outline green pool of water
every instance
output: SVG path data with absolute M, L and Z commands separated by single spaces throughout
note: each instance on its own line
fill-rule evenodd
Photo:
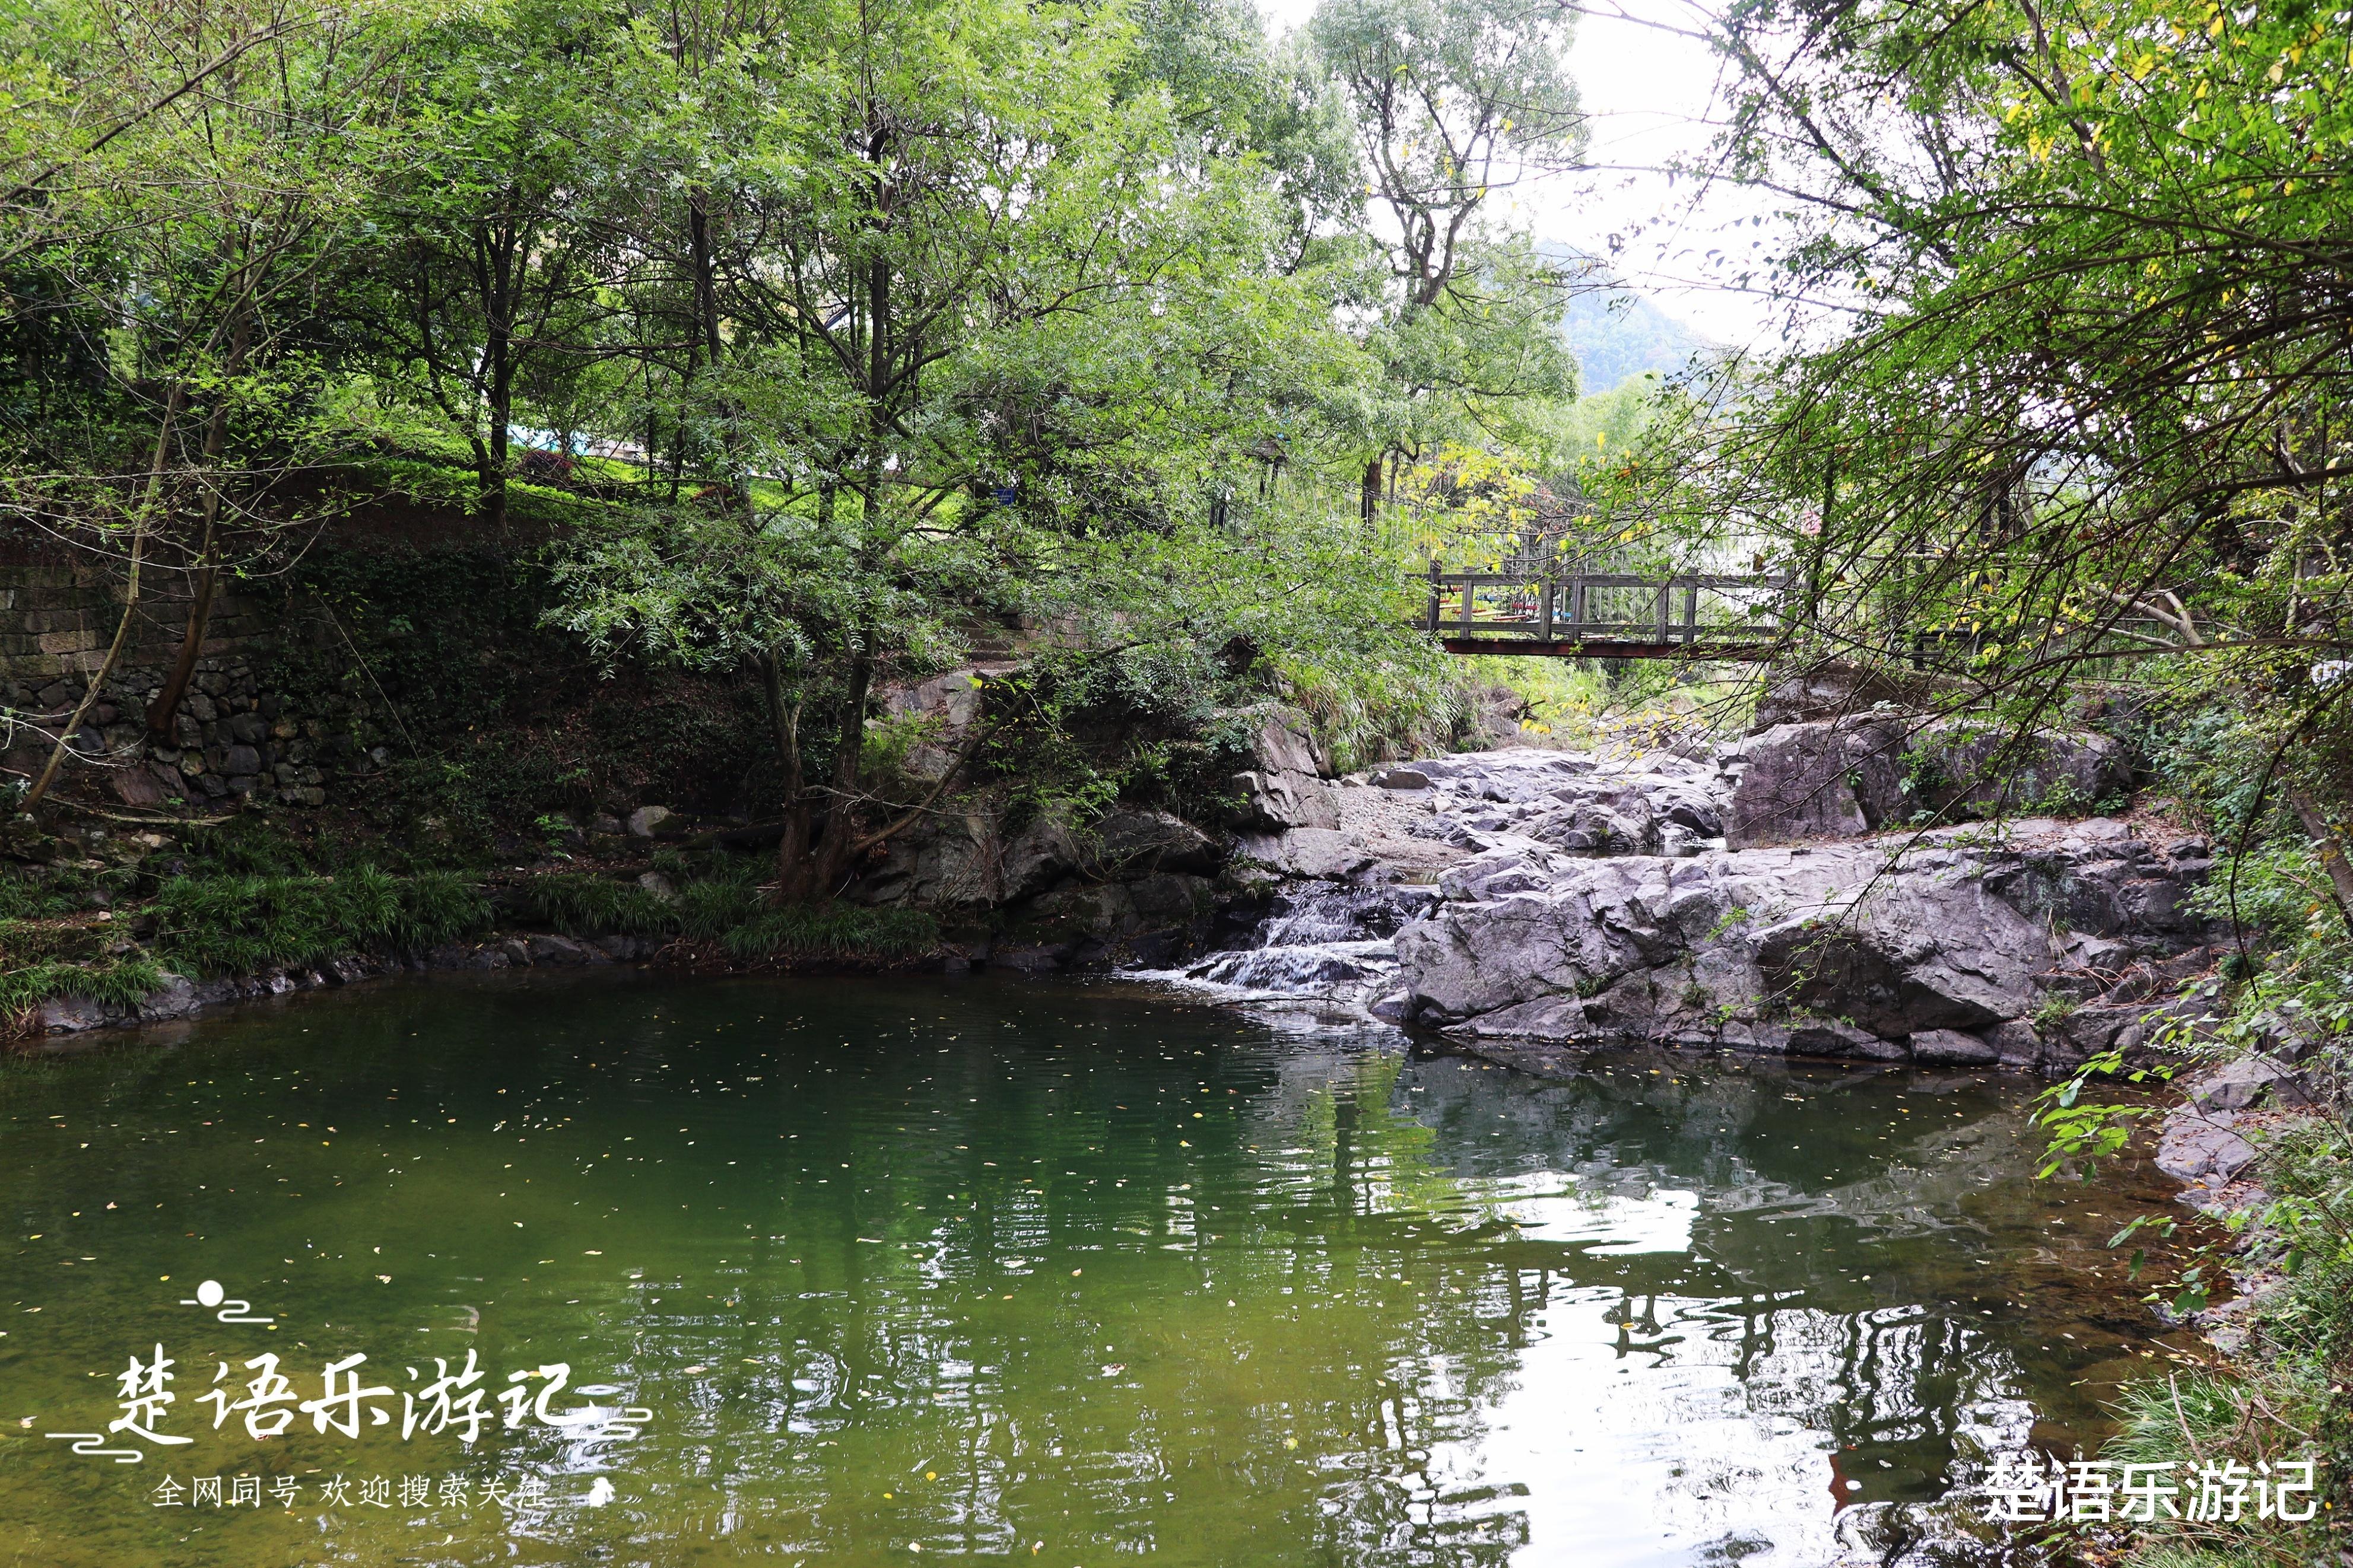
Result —
M 2037 1186 L 2023 1086 L 1981 1078 L 1623 1055 L 1550 1080 L 1455 1058 L 1412 1059 L 1396 1036 L 1304 1030 L 1122 986 L 829 980 L 690 984 L 617 976 L 607 982 L 398 984 L 268 1005 L 94 1054 L 0 1069 L 0 1561 L 29 1564 L 910 1563 L 972 1556 L 1050 1565 L 1989 1562 L 1980 1505 L 1957 1496 L 1992 1449 L 2097 1440 L 2105 1393 L 2154 1346 L 2102 1240 L 2162 1192 Z M 319 1398 L 327 1363 L 364 1352 L 344 1378 L 390 1392 L 252 1436 L 284 1402 L 239 1410 L 267 1352 L 301 1401 Z M 492 1417 L 471 1446 L 430 1421 L 437 1360 L 462 1375 L 470 1352 Z M 147 1442 L 116 1432 L 121 1374 L 161 1347 L 174 1364 Z M 555 1363 L 570 1368 L 543 1422 L 532 1405 Z

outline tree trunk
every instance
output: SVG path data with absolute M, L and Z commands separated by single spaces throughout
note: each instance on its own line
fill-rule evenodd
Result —
M 2291 784 L 2286 791 L 2288 800 L 2327 870 L 2337 911 L 2348 929 L 2353 931 L 2353 862 L 2348 860 L 2343 839 L 2332 826 L 2317 803 L 2305 790 Z
M 1377 520 L 1383 485 L 1385 464 L 1382 455 L 1377 455 L 1369 460 L 1364 472 L 1361 488 L 1360 507 L 1361 519 L 1367 526 Z
M 480 378 L 488 407 L 486 440 L 479 448 L 480 466 L 478 487 L 478 512 L 496 528 L 506 521 L 514 364 L 513 334 L 517 310 L 518 226 L 503 218 L 498 225 L 478 227 L 476 237 L 476 285 L 486 334 Z
M 217 585 L 216 542 L 221 496 L 216 481 L 207 484 L 202 509 L 202 525 L 195 559 L 196 570 L 183 641 L 164 685 L 146 710 L 146 728 L 152 737 L 170 739 L 175 714 L 200 658 Z M 210 480 L 225 447 L 229 395 L 224 387 L 208 423 L 203 449 L 205 472 Z M 231 378 L 240 372 L 249 339 L 248 318 L 241 311 L 233 333 L 227 370 Z
M 716 264 L 712 237 L 708 191 L 698 185 L 689 195 L 689 237 L 697 335 L 711 372 L 715 374 L 723 364 L 723 342 L 716 289 Z M 741 409 L 723 395 L 713 401 L 720 416 L 724 477 L 733 507 L 747 518 L 751 513 L 752 500 L 749 470 L 742 456 Z
M 60 769 L 77 729 L 112 674 L 137 616 L 145 543 L 163 488 L 172 431 L 180 405 L 182 390 L 175 383 L 169 391 L 158 433 L 146 489 L 134 517 L 125 601 L 115 636 L 105 657 L 59 733 L 45 766 L 18 805 L 19 813 L 29 816 L 46 796 Z
M 829 900 L 847 880 L 857 839 L 852 803 L 856 797 L 860 770 L 865 708 L 873 669 L 870 651 L 862 639 L 850 649 L 840 704 L 826 829 L 815 848 L 811 875 L 812 892 L 818 900 Z
M 797 732 L 803 700 L 797 694 L 788 705 L 784 696 L 778 662 L 773 651 L 762 658 L 761 668 L 784 777 L 785 826 L 777 849 L 776 903 L 797 902 L 807 896 L 812 805 L 807 796 Z

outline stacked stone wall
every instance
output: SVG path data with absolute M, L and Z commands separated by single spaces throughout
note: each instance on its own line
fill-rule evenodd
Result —
M 175 711 L 172 732 L 150 743 L 143 719 L 182 645 L 191 595 L 185 574 L 150 572 L 123 654 L 73 739 L 80 764 L 102 770 L 121 799 L 142 805 L 176 798 L 195 803 L 255 795 L 291 805 L 323 805 L 329 773 L 322 766 L 330 730 L 322 716 L 297 714 L 262 684 L 259 672 L 288 632 L 285 605 L 225 583 L 216 598 L 194 677 Z M 48 735 L 69 718 L 116 634 L 127 592 L 120 571 L 19 550 L 0 557 L 0 765 L 19 777 L 36 773 L 46 760 Z

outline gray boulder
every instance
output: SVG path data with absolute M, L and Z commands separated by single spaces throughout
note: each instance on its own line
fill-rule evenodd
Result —
M 1230 824 L 1240 828 L 1337 828 L 1340 820 L 1338 804 L 1332 786 L 1308 773 L 1246 771 L 1236 775 L 1233 782 L 1241 799 Z
M 1883 820 L 1897 820 L 1920 810 L 1967 816 L 2044 812 L 2078 813 L 2091 810 L 2098 802 L 2130 792 L 2130 762 L 2122 745 L 2105 736 L 2076 731 L 2051 731 L 2021 738 L 1988 721 L 1952 717 L 1917 727 L 1905 739 L 1902 800 L 1890 799 L 1880 808 Z
M 1205 873 L 1216 870 L 1219 858 L 1216 847 L 1206 833 L 1169 813 L 1154 810 L 1114 810 L 1098 820 L 1089 831 L 1092 861 L 1098 871 L 1109 875 L 1127 875 L 1153 871 Z
M 849 893 L 858 901 L 870 904 L 907 904 L 938 909 L 1000 902 L 1004 896 L 1001 868 L 1008 858 L 993 816 L 982 810 L 929 817 L 888 842 L 883 864 L 860 879 Z M 1054 879 L 1038 858 L 1024 860 L 1025 877 L 1043 887 Z M 1042 843 L 1033 843 L 1027 854 L 1050 861 L 1051 849 Z
M 1276 708 L 1258 713 L 1250 736 L 1253 766 L 1235 775 L 1232 783 L 1240 801 L 1228 825 L 1243 829 L 1337 828 L 1340 821 L 1337 797 L 1324 779 L 1330 771 L 1328 760 L 1315 742 L 1305 716 L 1293 709 Z
M 1016 901 L 1041 893 L 1078 869 L 1082 858 L 1078 845 L 1065 824 L 1059 817 L 1042 816 L 1033 819 L 1004 847 L 999 880 L 1003 899 Z
M 1813 721 L 1782 724 L 1746 740 L 1739 750 L 1746 765 L 1731 798 L 1727 836 L 1733 846 L 1746 847 L 1798 840 L 1857 837 L 1881 826 L 1884 814 L 1874 812 L 1896 794 L 1904 724 L 1889 718 Z
M 1008 660 L 982 660 L 939 674 L 914 685 L 889 690 L 881 695 L 882 722 L 914 723 L 920 731 L 901 760 L 901 770 L 912 778 L 937 781 L 955 766 L 971 735 L 972 725 L 986 706 L 985 685 L 990 678 L 1018 668 L 1018 663 Z
M 1998 1061 L 2000 1054 L 1997 1047 L 1978 1036 L 1952 1030 L 1931 1029 L 1914 1033 L 1908 1041 L 1910 1059 L 1926 1064 L 1963 1066 L 1993 1064 Z
M 1989 722 L 1962 718 L 1925 721 L 1915 714 L 1866 713 L 1849 717 L 1784 723 L 1747 738 L 1737 749 L 1743 766 L 1730 802 L 1728 837 L 1736 847 L 1853 836 L 1932 818 L 1948 821 L 2035 811 L 2082 811 L 2130 789 L 2129 764 L 2121 746 L 2105 737 L 2077 731 L 2051 731 L 2021 739 Z
M 1240 859 L 1276 875 L 1324 880 L 1341 880 L 1371 868 L 1375 858 L 1360 838 L 1338 829 L 1309 826 L 1277 834 L 1243 833 L 1237 836 L 1234 851 Z
M 1902 841 L 1710 852 L 1687 858 L 1577 858 L 1530 842 L 1501 845 L 1445 872 L 1437 910 L 1397 934 L 1399 975 L 1417 1021 L 1440 1029 L 1539 1039 L 1723 1046 L 1969 1065 L 2003 1060 L 2053 1067 L 2082 1058 L 2068 1036 L 2043 1037 L 2027 1021 L 2067 974 L 2077 938 L 2057 934 L 2050 911 L 2063 906 L 2101 922 L 2084 935 L 2158 952 L 2180 943 L 2170 903 L 2130 894 L 2135 883 L 2177 876 L 2179 863 L 2129 834 L 2071 830 L 2046 821 L 2028 834 L 1952 828 Z
M 2155 1163 L 2159 1170 L 2178 1180 L 2216 1187 L 2228 1183 L 2256 1158 L 2257 1149 L 2236 1131 L 2237 1120 L 2233 1114 L 2209 1112 L 2185 1107 L 2169 1115 L 2162 1125 Z
M 2194 1079 L 2186 1089 L 2187 1099 L 2193 1105 L 2206 1111 L 2230 1111 L 2246 1109 L 2263 1100 L 2282 1108 L 2302 1107 L 2311 1102 L 2301 1078 L 2291 1066 L 2260 1056 L 2250 1056 L 2228 1063 Z

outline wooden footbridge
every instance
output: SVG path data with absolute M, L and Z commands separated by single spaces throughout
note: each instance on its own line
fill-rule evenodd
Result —
M 1797 580 L 1791 576 L 1686 574 L 1651 575 L 1582 572 L 1564 564 L 1504 562 L 1500 571 L 1448 573 L 1434 560 L 1424 578 L 1429 593 L 1423 627 L 1450 653 L 1612 659 L 1701 658 L 1762 660 L 1769 658 L 1793 606 Z

